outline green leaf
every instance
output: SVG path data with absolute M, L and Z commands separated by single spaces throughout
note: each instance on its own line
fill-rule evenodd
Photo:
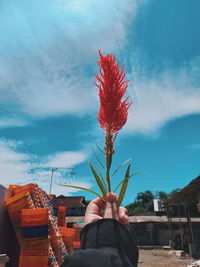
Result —
M 128 184 L 130 169 L 131 165 L 129 164 L 126 171 L 125 178 L 122 185 L 120 193 L 118 197 L 118 205 L 120 206 L 121 203 L 124 197 Z
M 107 192 L 107 186 L 104 178 L 100 171 L 97 167 L 95 167 L 100 177 L 105 189 L 106 189 Z
M 115 173 L 122 167 L 131 160 L 131 158 L 129 159 L 124 162 L 113 172 L 112 176 L 114 176 Z
M 103 164 L 100 160 L 97 155 L 93 149 L 92 147 L 92 150 L 97 160 L 103 169 L 105 170 L 105 168 Z
M 104 201 L 105 201 L 103 197 L 94 191 L 83 187 L 68 185 L 58 184 L 59 186 L 63 186 L 72 188 L 84 190 L 92 193 L 96 195 Z
M 97 147 L 102 154 L 104 154 L 104 152 L 98 145 L 97 143 L 96 145 Z
M 91 163 L 89 163 L 91 169 L 93 174 L 100 189 L 104 197 L 105 196 L 106 198 L 107 192 L 102 182 L 97 173 L 93 167 Z
M 118 133 L 118 131 L 114 136 L 113 141 L 113 145 L 117 137 Z
M 114 194 L 120 186 L 124 181 L 126 178 L 120 182 L 117 186 L 113 192 Z M 144 172 L 138 172 L 136 173 L 135 173 L 129 176 L 128 179 L 136 175 L 143 173 Z

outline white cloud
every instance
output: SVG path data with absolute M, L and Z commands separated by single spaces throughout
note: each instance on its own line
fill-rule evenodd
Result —
M 0 140 L 0 183 L 4 185 L 19 183 L 25 178 L 26 178 L 26 173 L 27 175 L 29 168 L 29 164 L 25 162 L 28 158 L 27 155 L 21 153 L 17 153 L 15 150 L 14 144 L 13 143 L 11 144 L 8 142 Z
M 97 90 L 93 84 L 93 78 L 87 76 L 85 72 L 93 72 L 98 55 L 96 51 L 100 48 L 104 53 L 111 52 L 115 54 L 125 47 L 127 38 L 128 23 L 132 23 L 138 7 L 144 1 L 136 0 L 57 0 L 31 1 L 21 0 L 23 1 L 4 2 L 0 22 L 1 37 L 3 41 L 0 45 L 1 54 L 0 59 L 0 103 L 1 107 L 0 128 L 14 126 L 23 126 L 30 123 L 31 119 L 43 118 L 50 116 L 59 116 L 63 114 L 84 115 L 97 109 Z M 200 92 L 200 86 L 193 82 L 199 78 L 199 59 L 192 61 L 188 68 L 184 67 L 178 71 L 170 70 L 161 75 L 155 74 L 152 78 L 138 77 L 134 72 L 129 78 L 133 81 L 129 86 L 129 91 L 134 103 L 130 112 L 126 129 L 131 132 L 151 134 L 155 132 L 169 121 L 184 116 L 200 112 L 199 98 Z
M 160 75 L 156 75 L 148 79 L 144 77 L 137 78 L 137 74 L 132 74 L 129 78 L 134 82 L 131 82 L 128 89 L 128 94 L 132 97 L 133 104 L 129 113 L 128 121 L 125 129 L 130 132 L 137 133 L 150 134 L 154 133 L 171 120 L 179 118 L 183 116 L 200 113 L 200 87 L 187 69 L 182 69 L 177 72 L 168 71 Z
M 71 151 L 58 153 L 47 157 L 39 158 L 34 155 L 31 155 L 18 152 L 18 148 L 20 144 L 13 141 L 5 140 L 0 140 L 0 184 L 7 186 L 10 184 L 19 184 L 36 183 L 46 191 L 49 192 L 50 183 L 51 175 L 51 168 L 56 166 L 72 166 L 74 167 L 78 164 L 83 162 L 87 159 L 87 155 L 83 152 L 75 152 Z M 73 185 L 91 188 L 92 186 L 87 177 L 83 178 L 79 176 L 75 176 L 73 179 L 69 174 L 70 170 L 58 170 L 54 173 L 53 180 L 52 193 L 59 194 L 69 194 L 72 192 L 80 191 L 76 189 L 71 189 L 63 187 L 58 186 L 57 184 L 71 184 Z
M 20 120 L 23 115 L 27 115 L 31 118 L 54 116 L 71 113 L 81 115 L 86 113 L 94 109 L 96 104 L 95 90 L 91 78 L 85 77 L 84 71 L 86 67 L 93 68 L 95 62 L 98 56 L 97 53 L 98 49 L 109 52 L 122 48 L 126 43 L 126 27 L 134 16 L 137 8 L 137 1 L 126 0 L 98 1 L 94 0 L 88 1 L 81 0 L 71 1 L 64 1 L 48 0 L 40 1 L 30 0 L 29 2 L 25 1 L 4 2 L 0 22 L 1 37 L 3 41 L 0 45 L 1 54 L 0 59 L 0 86 L 1 100 L 0 98 L 1 110 L 5 113 L 0 120 L 0 127 L 15 126 L 23 125 L 28 121 Z M 9 116 L 6 122 L 7 112 L 9 109 Z M 10 119 L 14 116 L 20 119 Z
M 98 49 L 100 49 L 108 51 L 112 51 L 121 48 L 126 44 L 127 32 L 126 26 L 131 22 L 135 15 L 138 5 L 138 0 L 112 0 L 108 1 L 104 0 L 96 1 L 98 0 L 59 0 L 63 8 L 68 14 L 72 16 L 73 20 L 67 25 L 69 29 L 70 27 L 72 39 L 73 37 L 75 47 L 79 46 L 79 51 L 85 51 L 87 57 L 97 53 Z M 79 35 L 76 34 L 78 30 Z
M 44 165 L 44 166 L 49 167 L 73 167 L 73 166 L 78 164 L 86 160 L 87 159 L 87 155 L 86 154 L 82 152 L 77 152 L 70 151 L 66 152 L 61 152 L 47 158 L 47 161 Z
M 18 127 L 26 126 L 28 123 L 28 121 L 22 118 L 17 118 L 9 117 L 3 116 L 5 117 L 1 117 L 0 120 L 0 128 L 11 127 L 13 126 Z

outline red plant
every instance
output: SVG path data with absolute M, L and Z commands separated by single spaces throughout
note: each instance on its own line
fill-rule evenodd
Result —
M 117 133 L 124 125 L 127 120 L 128 110 L 132 102 L 127 103 L 128 97 L 125 98 L 125 100 L 122 100 L 126 92 L 128 85 L 128 81 L 124 80 L 125 77 L 124 66 L 123 66 L 121 71 L 120 69 L 119 62 L 115 64 L 115 57 L 110 54 L 103 56 L 99 50 L 100 59 L 98 62 L 100 69 L 100 75 L 96 74 L 95 76 L 97 79 L 98 83 L 95 82 L 95 84 L 99 89 L 100 105 L 100 109 L 98 114 L 98 118 L 100 125 L 106 132 L 106 145 L 105 149 L 106 159 L 106 168 L 108 188 L 109 192 L 111 191 L 110 184 L 110 177 L 109 172 L 112 161 L 113 145 L 115 138 L 113 138 L 113 134 Z
M 90 163 L 90 167 L 96 181 L 101 191 L 102 196 L 97 193 L 96 192 L 86 188 L 69 185 L 63 185 L 65 186 L 74 188 L 81 189 L 91 192 L 99 196 L 100 198 L 105 199 L 108 192 L 111 192 L 111 179 L 120 168 L 126 164 L 129 160 L 122 163 L 110 176 L 110 172 L 114 150 L 114 144 L 116 137 L 118 131 L 123 127 L 127 120 L 128 110 L 132 103 L 133 102 L 128 102 L 128 96 L 123 101 L 123 97 L 125 96 L 128 85 L 128 81 L 124 80 L 125 76 L 124 67 L 120 70 L 119 61 L 117 64 L 115 61 L 115 57 L 110 54 L 103 56 L 99 50 L 100 58 L 98 62 L 100 69 L 100 74 L 96 74 L 97 82 L 94 83 L 99 89 L 100 107 L 97 119 L 99 120 L 101 128 L 102 128 L 106 131 L 105 140 L 105 148 L 106 166 L 101 162 L 93 150 L 95 156 L 101 166 L 105 170 L 106 177 L 102 175 L 100 171 Z M 129 179 L 139 173 L 130 174 L 130 169 L 131 165 L 129 164 L 126 171 L 124 178 L 118 185 L 113 192 L 115 192 L 121 187 L 118 197 L 119 206 L 123 199 L 128 185 Z

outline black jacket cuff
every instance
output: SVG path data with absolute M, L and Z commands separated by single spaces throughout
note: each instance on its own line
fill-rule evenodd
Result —
M 103 219 L 89 224 L 85 226 L 81 232 L 81 249 L 95 248 L 108 247 L 117 248 L 119 252 L 127 255 L 131 262 L 137 262 L 138 258 L 138 249 L 135 241 L 130 231 L 122 224 L 116 220 L 112 219 Z

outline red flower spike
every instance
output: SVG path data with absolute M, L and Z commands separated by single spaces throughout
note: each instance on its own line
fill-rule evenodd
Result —
M 122 101 L 123 96 L 125 95 L 128 84 L 129 81 L 124 81 L 125 76 L 124 65 L 120 71 L 119 62 L 115 64 L 115 57 L 110 54 L 103 56 L 99 50 L 100 60 L 97 62 L 100 67 L 100 75 L 96 74 L 95 76 L 97 79 L 98 83 L 94 83 L 99 89 L 100 105 L 100 109 L 98 115 L 98 119 L 100 123 L 101 128 L 107 131 L 106 132 L 107 136 L 111 136 L 118 131 L 123 127 L 127 120 L 128 110 L 132 102 L 127 103 L 128 97 Z
M 132 102 L 128 102 L 128 96 L 123 100 L 126 90 L 128 86 L 128 81 L 124 81 L 125 76 L 124 67 L 120 70 L 119 62 L 115 64 L 115 57 L 110 54 L 103 56 L 99 50 L 100 58 L 98 62 L 100 69 L 100 73 L 95 75 L 97 80 L 96 85 L 99 89 L 100 109 L 98 114 L 98 118 L 100 125 L 105 131 L 105 157 L 106 161 L 105 176 L 104 178 L 90 163 L 90 167 L 97 183 L 102 193 L 102 196 L 93 191 L 86 188 L 69 185 L 62 185 L 69 187 L 86 190 L 98 195 L 98 197 L 104 200 L 108 192 L 112 192 L 111 183 L 111 178 L 126 162 L 120 165 L 114 172 L 112 176 L 110 176 L 110 172 L 111 168 L 114 151 L 114 143 L 116 139 L 118 131 L 123 127 L 127 120 L 128 110 Z M 118 197 L 118 205 L 122 202 L 124 196 L 128 185 L 129 178 L 136 174 L 130 175 L 130 163 L 127 169 L 123 180 L 119 184 L 114 191 L 115 192 L 121 185 L 121 190 Z
M 108 192 L 111 192 L 110 174 L 110 170 L 112 162 L 112 156 L 114 152 L 113 146 L 116 136 L 113 139 L 113 135 L 119 131 L 123 127 L 127 120 L 128 110 L 132 103 L 130 101 L 128 104 L 128 97 L 124 100 L 122 100 L 126 92 L 128 85 L 128 81 L 124 81 L 125 76 L 124 67 L 120 70 L 119 62 L 115 64 L 115 57 L 110 54 L 103 56 L 99 50 L 100 59 L 98 62 L 100 69 L 100 75 L 96 74 L 95 76 L 97 80 L 95 84 L 99 89 L 100 105 L 100 109 L 98 114 L 98 118 L 100 125 L 106 132 L 105 141 L 106 171 L 106 177 L 108 188 Z

